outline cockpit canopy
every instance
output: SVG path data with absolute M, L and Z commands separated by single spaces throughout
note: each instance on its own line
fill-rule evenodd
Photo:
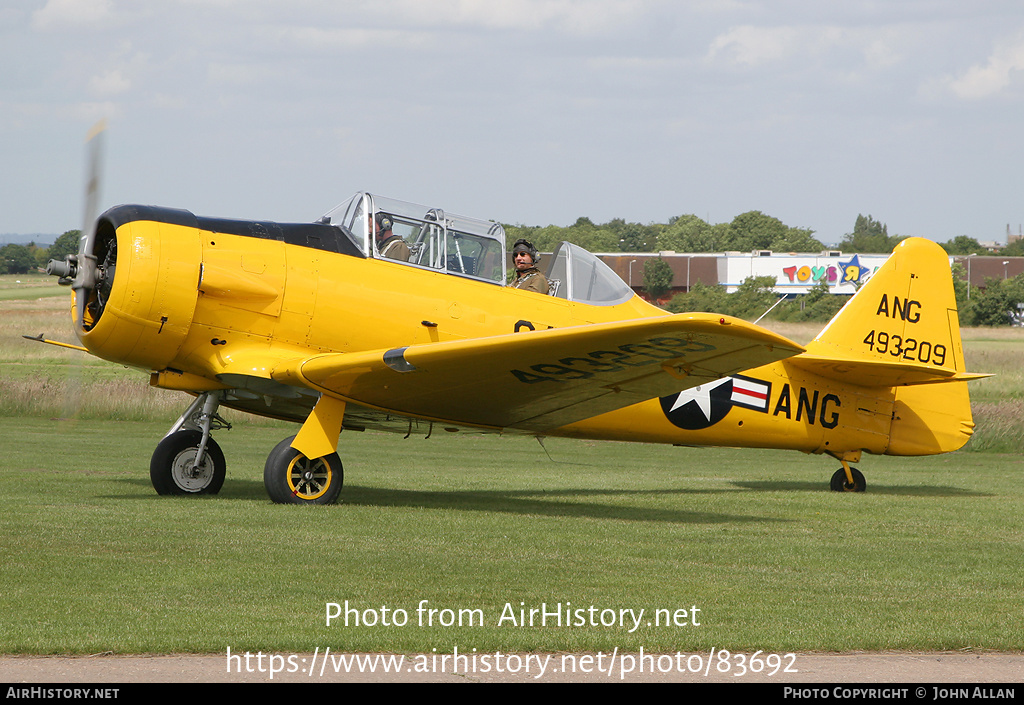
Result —
M 414 266 L 503 285 L 506 279 L 505 233 L 500 224 L 448 213 L 443 210 L 360 192 L 322 217 L 319 222 L 339 227 L 367 257 L 392 260 Z M 568 242 L 561 242 L 554 252 L 547 270 L 550 295 L 571 301 L 606 306 L 622 303 L 634 295 L 632 289 L 602 261 L 584 249 Z M 401 256 L 397 258 L 388 247 L 386 239 L 382 250 L 381 224 L 408 247 L 408 259 L 404 248 L 400 248 Z
M 320 221 L 342 227 L 367 257 L 389 258 L 379 250 L 380 238 L 373 235 L 381 230 L 379 223 L 384 222 L 409 247 L 409 257 L 401 261 L 411 265 L 501 284 L 505 282 L 505 232 L 500 224 L 448 213 L 442 210 L 361 192 L 326 214 Z
M 552 295 L 572 301 L 596 305 L 614 305 L 625 302 L 633 296 L 634 292 L 615 272 L 596 256 L 579 246 L 563 240 L 555 250 L 546 276 L 553 285 Z

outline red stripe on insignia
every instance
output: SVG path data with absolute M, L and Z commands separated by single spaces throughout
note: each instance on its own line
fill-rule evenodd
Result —
M 734 395 L 739 395 L 752 397 L 763 401 L 767 398 L 767 394 L 765 392 L 761 392 L 753 390 L 743 389 L 733 389 Z

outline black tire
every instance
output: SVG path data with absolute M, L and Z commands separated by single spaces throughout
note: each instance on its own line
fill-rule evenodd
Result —
M 866 489 L 866 482 L 863 474 L 852 466 L 850 469 L 854 482 L 852 486 L 848 483 L 845 471 L 842 467 L 832 476 L 830 484 L 830 490 L 838 492 L 864 492 Z
M 226 474 L 226 463 L 222 450 L 212 437 L 208 440 L 203 462 L 198 475 L 192 477 L 191 470 L 203 433 L 193 430 L 181 430 L 166 437 L 158 444 L 151 459 L 150 473 L 153 487 L 161 495 L 181 495 L 216 494 L 222 487 Z
M 267 492 L 273 502 L 293 504 L 332 504 L 336 502 L 341 491 L 343 483 L 343 467 L 337 452 L 312 460 L 290 447 L 295 435 L 280 442 L 269 455 L 265 465 L 264 480 Z

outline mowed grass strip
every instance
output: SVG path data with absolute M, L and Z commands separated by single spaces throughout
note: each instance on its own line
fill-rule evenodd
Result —
M 36 272 L 31 273 L 14 275 L 8 274 L 0 275 L 0 303 L 22 301 L 26 302 L 61 297 L 70 300 L 70 287 L 63 287 L 58 284 L 57 278 Z
M 271 505 L 261 485 L 264 456 L 296 426 L 240 426 L 217 435 L 229 462 L 228 479 L 218 497 L 156 497 L 148 480 L 148 457 L 168 424 L 2 418 L 0 431 L 4 452 L 0 470 L 0 653 L 140 653 L 310 650 L 427 652 L 486 651 L 706 650 L 712 647 L 741 651 L 1019 650 L 1024 642 L 1019 604 L 1024 585 L 1019 556 L 1024 545 L 1024 493 L 1020 457 L 990 453 L 910 459 L 869 457 L 861 464 L 870 485 L 866 494 L 836 494 L 826 489 L 835 461 L 793 453 L 545 440 L 551 459 L 533 438 L 438 434 L 429 439 L 346 431 L 340 444 L 347 480 L 341 503 L 327 508 Z M 548 612 L 583 609 L 586 625 L 519 624 L 520 611 L 545 607 Z M 699 621 L 701 625 L 653 625 L 657 609 Z M 347 602 L 355 613 L 325 625 L 326 604 Z M 619 611 L 644 609 L 641 626 L 630 633 L 632 617 Z M 403 609 L 409 622 L 392 624 Z

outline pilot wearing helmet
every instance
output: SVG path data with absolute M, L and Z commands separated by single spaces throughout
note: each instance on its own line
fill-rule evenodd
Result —
M 402 238 L 392 232 L 393 221 L 390 215 L 379 211 L 374 216 L 375 236 L 378 254 L 382 257 L 407 262 L 410 258 L 411 252 L 409 247 Z
M 514 279 L 507 285 L 513 288 L 532 291 L 546 295 L 548 294 L 549 287 L 547 278 L 542 274 L 536 266 L 540 260 L 540 256 L 533 244 L 524 239 L 519 239 L 514 244 L 512 252 L 515 270 Z

